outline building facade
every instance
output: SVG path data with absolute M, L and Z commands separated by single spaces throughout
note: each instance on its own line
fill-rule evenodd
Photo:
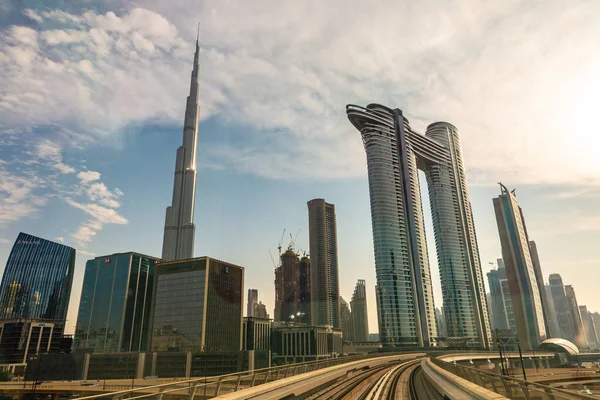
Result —
M 301 258 L 290 248 L 280 255 L 280 264 L 275 270 L 275 294 L 276 298 L 275 315 L 275 321 L 309 323 L 311 318 L 310 289 L 310 269 L 311 261 L 306 257 Z
M 349 120 L 361 132 L 367 160 L 377 283 L 376 289 L 379 329 L 383 346 L 400 347 L 433 346 L 433 338 L 437 336 L 433 295 L 422 208 L 418 170 L 424 170 L 429 190 L 448 336 L 464 338 L 476 347 L 489 348 L 491 336 L 483 279 L 458 131 L 452 124 L 440 122 L 429 125 L 424 136 L 413 131 L 401 110 L 370 103 L 366 108 L 348 105 L 346 110 Z
M 585 334 L 586 342 L 588 348 L 598 348 L 598 339 L 596 335 L 595 329 L 595 325 L 590 313 L 585 305 L 581 305 L 579 308 Z
M 561 334 L 560 337 L 576 344 L 576 334 L 574 328 L 573 318 L 570 313 L 564 286 L 563 284 L 562 277 L 558 274 L 549 274 L 549 283 L 556 312 L 557 319 Z
M 198 127 L 200 111 L 199 106 L 199 44 L 197 39 L 195 50 L 193 71 L 191 75 L 190 92 L 186 104 L 183 132 L 183 143 L 177 150 L 174 179 L 172 203 L 166 210 L 162 255 L 162 259 L 168 261 L 193 258 L 194 249 L 195 228 L 194 219 L 194 211 L 196 187 L 196 166 L 198 131 Z
M 590 317 L 593 323 L 595 332 L 598 340 L 599 345 L 600 347 L 600 313 L 596 312 L 592 312 L 594 313 L 590 313 Z
M 103 353 L 141 351 L 147 351 L 151 332 L 150 319 L 155 272 L 155 266 L 160 259 L 132 252 L 107 255 L 88 260 L 86 264 L 75 333 L 75 349 L 80 352 L 93 353 Z
M 305 324 L 287 323 L 274 323 L 272 329 L 272 345 L 273 361 L 278 364 L 292 362 L 303 362 L 331 358 L 341 355 L 343 350 L 342 335 L 342 331 L 337 329 L 333 329 L 329 326 L 314 326 Z
M 498 268 L 492 270 L 487 273 L 488 283 L 490 290 L 491 323 L 493 329 L 506 330 L 514 328 L 511 324 L 511 319 L 514 325 L 514 315 L 512 311 L 512 304 L 506 276 L 506 271 L 504 263 L 502 259 L 498 259 L 497 262 Z
M 552 338 L 561 338 L 561 332 L 560 327 L 558 322 L 558 318 L 552 293 L 552 288 L 548 283 L 545 288 L 546 297 L 548 301 L 548 306 L 546 310 L 547 321 L 549 328 L 549 336 Z
M 565 285 L 565 293 L 566 299 L 567 309 L 571 316 L 571 321 L 573 329 L 575 336 L 575 343 L 578 347 L 582 348 L 587 347 L 585 336 L 585 332 L 581 315 L 578 303 L 574 289 L 572 285 Z
M 249 350 L 270 351 L 271 347 L 271 320 L 257 317 L 245 317 L 243 320 L 243 339 L 242 350 Z
M 549 314 L 549 300 L 546 293 L 545 286 L 537 245 L 534 241 L 530 241 L 529 246 L 530 254 L 539 291 L 542 303 L 542 307 L 543 313 L 546 329 L 547 337 L 550 338 L 558 331 L 553 328 L 555 328 L 551 323 L 551 317 Z
M 28 355 L 57 350 L 63 336 L 75 265 L 76 252 L 73 248 L 21 232 L 17 238 L 9 255 L 0 286 L 0 365 L 8 366 L 12 370 L 15 365 L 25 365 Z
M 247 316 L 249 317 L 253 317 L 254 315 L 254 310 L 255 306 L 258 302 L 258 290 L 256 289 L 248 289 L 247 310 Z
M 200 352 L 204 351 L 215 352 L 240 351 L 242 344 L 243 292 L 244 268 L 236 265 L 208 257 L 201 257 L 193 259 L 159 263 L 156 268 L 156 276 L 153 299 L 151 351 Z
M 368 310 L 366 292 L 366 284 L 365 280 L 358 280 L 350 303 L 351 309 L 354 332 L 354 342 L 359 343 L 364 343 L 369 341 Z
M 354 331 L 353 316 L 349 304 L 340 296 L 340 311 L 342 327 L 343 339 L 345 342 L 349 342 L 351 343 L 355 342 L 355 335 Z
M 438 308 L 435 309 L 437 327 L 437 331 L 438 337 L 442 337 L 442 338 L 447 336 L 446 324 L 444 315 L 443 314 L 443 306 L 442 309 Z
M 254 317 L 259 318 L 265 319 L 269 319 L 269 315 L 267 312 L 266 305 L 261 302 L 254 304 L 253 315 Z
M 307 203 L 308 207 L 309 227 L 309 238 L 311 261 L 311 279 L 310 283 L 311 293 L 311 320 L 313 325 L 330 325 L 337 329 L 341 328 L 339 281 L 339 275 L 336 220 L 335 206 L 322 199 L 313 199 Z
M 501 244 L 503 260 L 505 265 L 508 284 L 510 290 L 518 337 L 524 349 L 536 349 L 542 341 L 547 339 L 546 327 L 543 308 L 542 298 L 530 252 L 528 236 L 522 210 L 518 204 L 514 191 L 509 191 L 504 185 L 500 184 L 501 194 L 493 201 Z

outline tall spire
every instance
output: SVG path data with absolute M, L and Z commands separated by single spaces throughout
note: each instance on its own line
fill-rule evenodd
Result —
M 184 121 L 182 144 L 177 150 L 174 179 L 172 204 L 166 210 L 162 255 L 162 259 L 169 261 L 192 258 L 194 252 L 195 224 L 193 223 L 196 186 L 196 160 L 199 116 L 199 26 L 198 26 L 193 69 L 191 74 L 190 91 L 187 100 Z

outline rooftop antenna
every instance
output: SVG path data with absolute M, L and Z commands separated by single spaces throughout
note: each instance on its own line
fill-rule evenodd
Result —
M 198 22 L 197 27 L 197 35 L 196 42 L 198 45 L 199 40 L 199 36 L 200 22 Z

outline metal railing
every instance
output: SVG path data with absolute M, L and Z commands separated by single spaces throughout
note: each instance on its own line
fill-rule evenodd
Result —
M 80 400 L 107 399 L 117 400 L 126 399 L 154 399 L 159 400 L 184 399 L 196 400 L 213 398 L 225 393 L 229 393 L 305 373 L 341 364 L 385 356 L 395 355 L 393 352 L 383 354 L 369 354 L 343 357 L 299 363 L 241 372 L 213 377 L 192 378 L 186 380 L 125 390 L 111 393 L 106 393 L 78 398 Z
M 432 362 L 436 365 L 453 374 L 503 396 L 511 399 L 540 400 L 581 400 L 598 399 L 598 397 L 587 394 L 583 394 L 528 381 L 510 376 L 497 374 L 492 372 L 440 360 L 432 357 Z

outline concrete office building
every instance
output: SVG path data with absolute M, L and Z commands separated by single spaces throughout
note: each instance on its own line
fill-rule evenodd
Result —
M 307 202 L 309 221 L 309 238 L 311 261 L 311 279 L 310 283 L 311 293 L 311 320 L 313 325 L 330 325 L 337 329 L 341 328 L 339 280 L 336 217 L 334 204 L 327 203 L 322 199 L 314 199 Z
M 591 315 L 588 311 L 587 306 L 581 305 L 579 308 L 585 334 L 586 342 L 588 348 L 598 348 L 598 339 L 596 335 L 594 322 Z
M 23 370 L 29 356 L 35 354 L 61 351 L 67 313 L 75 265 L 76 250 L 70 247 L 21 232 L 17 238 L 9 255 L 0 286 L 0 368 L 19 373 Z
M 434 302 L 422 209 L 418 170 L 424 170 L 429 190 L 448 336 L 464 338 L 469 345 L 489 349 L 491 336 L 485 291 L 459 136 L 456 128 L 449 123 L 439 122 L 429 125 L 424 136 L 414 132 L 401 110 L 370 103 L 366 108 L 348 104 L 346 109 L 349 120 L 361 132 L 367 160 L 377 284 L 376 291 L 379 329 L 383 347 L 403 347 L 432 346 L 437 335 Z
M 546 327 L 547 337 L 550 338 L 557 334 L 558 330 L 554 329 L 557 328 L 551 324 L 551 318 L 549 314 L 549 300 L 546 293 L 544 281 L 537 245 L 534 241 L 529 241 L 530 254 L 539 291 L 542 303 L 542 308 Z
M 153 302 L 151 351 L 202 352 L 202 351 L 215 352 L 240 351 L 242 344 L 242 329 L 244 268 L 236 265 L 208 257 L 193 258 L 194 259 L 157 263 Z
M 199 104 L 199 44 L 197 39 L 196 42 L 193 70 L 191 75 L 190 92 L 186 104 L 183 132 L 183 143 L 177 150 L 173 190 L 172 204 L 166 210 L 162 255 L 162 259 L 168 261 L 193 258 L 194 249 L 194 240 L 195 236 L 194 211 L 196 187 L 196 165 L 199 117 L 200 113 Z
M 565 285 L 565 292 L 567 307 L 567 309 L 571 316 L 571 321 L 573 329 L 575 336 L 575 343 L 578 347 L 583 348 L 587 346 L 583 324 L 582 318 L 580 312 L 579 307 L 574 289 L 572 285 Z
M 360 343 L 364 343 L 369 341 L 368 310 L 366 292 L 366 284 L 365 280 L 359 279 L 355 287 L 351 302 L 350 303 L 353 323 L 354 331 L 354 342 Z
M 498 197 L 493 199 L 495 213 L 501 243 L 503 260 L 505 265 L 508 284 L 510 291 L 518 336 L 522 347 L 527 350 L 536 349 L 542 341 L 547 340 L 546 326 L 543 308 L 542 298 L 530 252 L 528 235 L 522 210 L 517 201 L 514 191 L 510 191 L 500 183 L 501 193 Z
M 266 305 L 261 302 L 254 304 L 253 313 L 253 317 L 265 319 L 269 319 L 269 314 L 268 314 L 266 309 Z
M 256 289 L 248 289 L 247 308 L 247 316 L 249 317 L 253 317 L 254 315 L 254 310 L 255 306 L 258 302 L 258 290 Z
M 274 323 L 272 327 L 272 347 L 273 361 L 278 364 L 293 362 L 304 362 L 337 357 L 342 354 L 342 331 L 338 329 L 333 329 L 329 326 L 314 326 L 305 324 L 287 323 Z
M 551 338 L 561 338 L 561 332 L 560 327 L 558 321 L 557 312 L 555 306 L 554 299 L 552 293 L 552 289 L 549 284 L 545 286 L 546 297 L 548 300 L 548 308 L 546 309 L 547 321 L 550 328 L 550 334 L 549 332 Z
M 340 296 L 340 311 L 342 328 L 343 338 L 344 341 L 353 343 L 355 340 L 354 330 L 353 319 L 352 313 L 349 304 Z
M 74 347 L 78 352 L 99 353 L 147 351 L 151 331 L 150 322 L 155 266 L 159 260 L 157 258 L 132 252 L 95 257 L 86 264 L 75 333 Z
M 559 274 L 549 274 L 549 284 L 551 291 L 557 318 L 561 334 L 560 337 L 576 344 L 576 334 L 574 328 L 573 318 L 571 315 L 569 306 L 567 304 L 567 299 L 562 279 Z

